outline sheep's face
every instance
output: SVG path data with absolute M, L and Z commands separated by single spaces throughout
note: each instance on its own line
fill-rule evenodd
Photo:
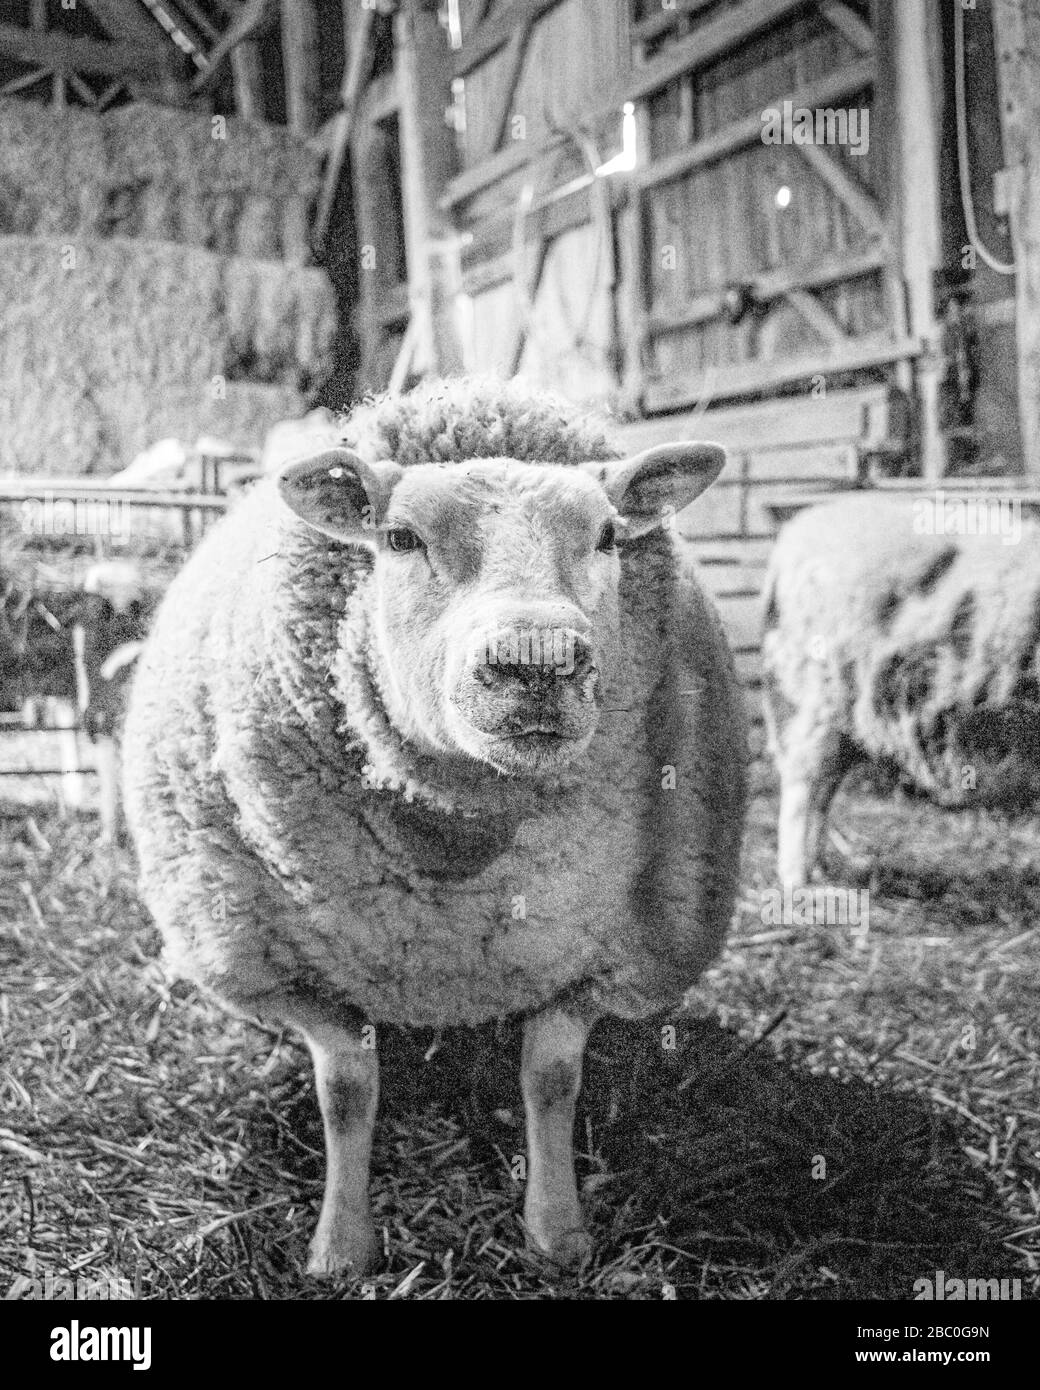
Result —
M 423 750 L 466 755 L 507 774 L 548 775 L 582 752 L 593 736 L 618 641 L 619 545 L 651 529 L 694 498 L 719 474 L 726 455 L 717 445 L 679 444 L 658 447 L 633 459 L 566 467 L 494 459 L 400 467 L 393 463 L 368 464 L 342 447 L 285 467 L 279 477 L 281 495 L 291 509 L 311 526 L 338 539 L 364 544 L 375 553 L 372 625 L 375 673 L 390 717 L 400 734 Z

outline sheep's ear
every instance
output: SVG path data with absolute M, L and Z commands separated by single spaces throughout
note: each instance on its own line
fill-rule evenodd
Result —
M 627 459 L 595 463 L 585 466 L 602 485 L 625 522 L 621 539 L 628 539 L 641 535 L 661 525 L 688 505 L 716 480 L 726 461 L 725 449 L 718 444 L 699 442 L 678 442 L 655 446 Z
M 376 531 L 385 516 L 391 492 L 401 473 L 400 466 L 393 462 L 367 463 L 345 447 L 335 447 L 312 457 L 287 463 L 278 471 L 277 484 L 281 498 L 295 514 L 315 529 L 336 539 L 376 545 Z

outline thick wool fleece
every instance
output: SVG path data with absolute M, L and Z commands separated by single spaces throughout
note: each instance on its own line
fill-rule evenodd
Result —
M 718 950 L 733 906 L 743 817 L 746 741 L 742 703 L 718 619 L 691 578 L 681 576 L 670 538 L 655 531 L 623 550 L 621 586 L 621 662 L 590 748 L 550 785 L 507 779 L 481 764 L 420 758 L 391 726 L 365 662 L 372 579 L 368 555 L 311 530 L 282 505 L 271 483 L 262 483 L 205 541 L 170 588 L 136 678 L 125 738 L 126 802 L 140 857 L 143 894 L 164 935 L 170 964 L 237 1007 L 269 1016 L 298 1017 L 303 1004 L 322 1014 L 416 1025 L 476 1024 L 577 996 L 621 1016 L 641 1016 L 677 1002 Z M 461 382 L 364 404 L 345 423 L 344 439 L 371 461 L 391 456 L 403 464 L 501 457 L 566 465 L 616 455 L 601 427 L 554 400 L 502 384 Z
M 782 530 L 770 561 L 763 656 L 770 703 L 786 738 L 808 745 L 824 734 L 841 734 L 869 758 L 891 763 L 940 804 L 1013 804 L 1040 795 L 1040 530 L 1026 523 L 1016 545 L 994 535 L 919 534 L 915 526 L 921 515 L 913 499 L 864 495 L 806 509 Z

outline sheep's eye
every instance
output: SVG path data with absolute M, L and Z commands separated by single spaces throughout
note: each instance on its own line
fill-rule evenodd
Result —
M 615 549 L 617 540 L 615 523 L 609 520 L 604 526 L 598 539 L 596 549 L 601 552 L 609 552 Z
M 422 543 L 418 535 L 412 530 L 402 527 L 392 527 L 387 530 L 387 542 L 390 549 L 398 553 L 413 551 L 422 548 Z

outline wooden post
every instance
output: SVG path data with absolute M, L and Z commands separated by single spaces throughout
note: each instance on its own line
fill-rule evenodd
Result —
M 340 90 L 340 109 L 333 120 L 328 153 L 311 239 L 314 246 L 320 250 L 323 246 L 352 134 L 358 103 L 371 66 L 371 40 L 375 11 L 366 6 L 356 13 L 356 0 L 343 0 L 344 72 Z
M 315 0 L 281 0 L 281 29 L 287 124 L 290 129 L 302 135 L 311 134 L 316 127 L 320 92 L 319 77 L 319 28 Z
M 920 412 L 920 446 L 923 475 L 929 479 L 939 479 L 945 470 L 945 445 L 939 429 L 939 391 L 943 373 L 941 346 L 942 327 L 935 314 L 933 276 L 941 261 L 941 241 L 938 125 L 942 115 L 941 59 L 937 48 L 940 26 L 934 0 L 902 0 L 885 13 L 890 16 L 893 69 L 893 88 L 898 148 L 898 185 L 896 191 L 901 237 L 901 262 L 907 293 L 910 332 L 923 346 L 917 366 L 916 381 Z
M 461 284 L 458 238 L 448 216 L 439 211 L 438 199 L 458 166 L 454 138 L 446 117 L 451 95 L 452 58 L 447 36 L 437 21 L 436 8 L 420 0 L 404 0 L 395 20 L 395 47 L 399 98 L 402 182 L 411 315 L 416 335 L 413 367 L 417 372 L 446 375 L 463 371 L 463 356 L 455 320 L 455 303 Z
M 265 118 L 264 88 L 259 45 L 255 40 L 246 40 L 232 49 L 229 58 L 232 70 L 236 109 L 241 117 L 262 122 Z
M 1015 176 L 1011 181 L 1011 227 L 1016 275 L 1019 420 L 1025 472 L 1036 478 L 1040 473 L 1040 150 L 1036 147 L 1040 118 L 1040 13 L 1034 0 L 994 0 L 994 26 L 1006 159 Z

